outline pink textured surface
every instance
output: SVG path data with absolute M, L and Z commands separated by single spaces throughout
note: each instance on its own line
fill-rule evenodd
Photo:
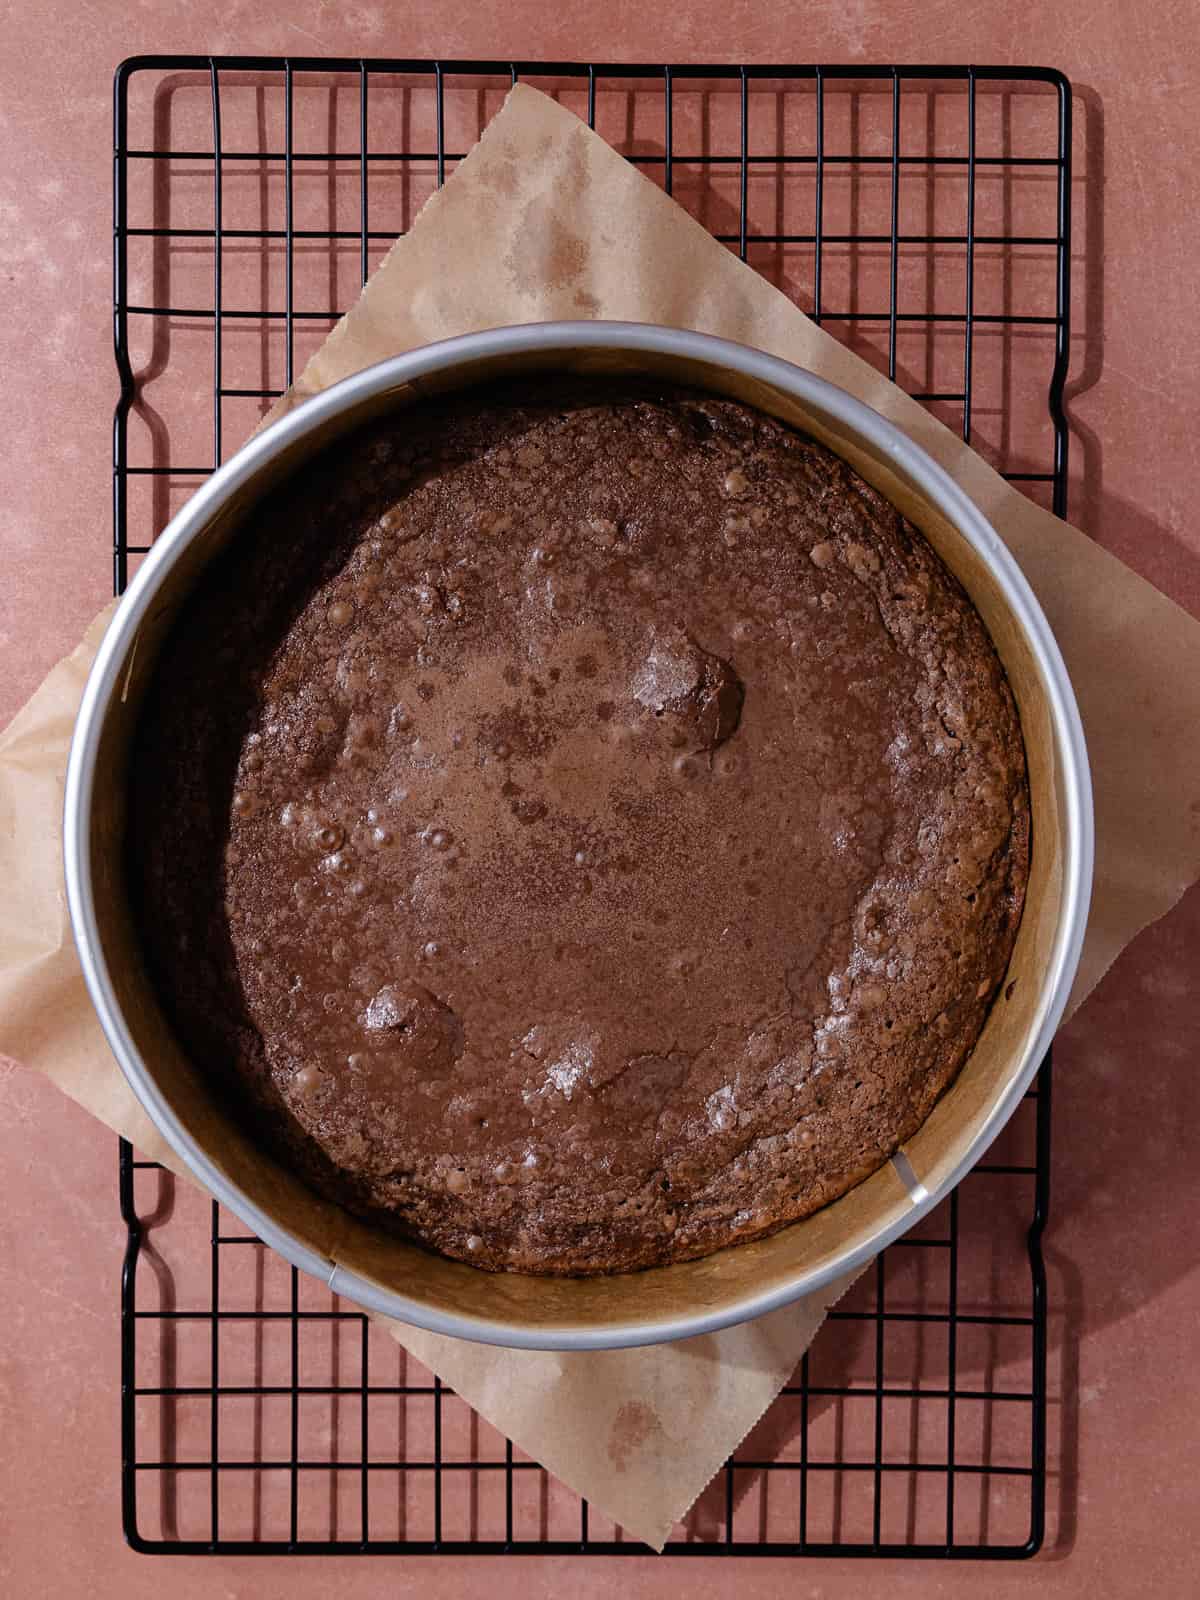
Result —
M 742 2 L 649 14 L 624 0 L 599 11 L 572 0 L 547 8 L 514 0 L 502 22 L 469 8 L 200 1 L 183 12 L 97 0 L 87 8 L 22 0 L 9 11 L 0 70 L 0 268 L 9 309 L 0 332 L 0 368 L 9 380 L 6 491 L 0 517 L 6 583 L 0 593 L 0 720 L 9 716 L 108 595 L 108 414 L 114 391 L 109 335 L 109 71 L 123 55 L 152 50 L 660 59 L 1037 61 L 1059 66 L 1077 82 L 1077 240 L 1091 266 L 1076 279 L 1077 328 L 1070 393 L 1076 436 L 1072 513 L 1094 536 L 1190 609 L 1200 611 L 1200 533 L 1189 517 L 1197 451 L 1195 384 L 1200 338 L 1192 304 L 1200 225 L 1185 203 L 1185 176 L 1196 146 L 1195 13 L 1188 0 L 1172 0 L 1150 12 L 1109 0 L 915 7 L 865 0 L 827 14 Z M 1194 1024 L 1200 892 L 1136 942 L 1066 1034 L 1057 1055 L 1053 1224 L 1048 1244 L 1052 1300 L 1051 1537 L 1038 1565 L 1009 1568 L 688 1563 L 690 1593 L 858 1595 L 870 1586 L 899 1596 L 1021 1592 L 1184 1595 L 1192 1590 L 1200 1399 L 1191 1377 L 1200 1291 L 1194 1244 L 1200 1197 L 1192 1146 L 1199 1107 Z M 149 1561 L 124 1551 L 118 1532 L 115 1141 L 30 1074 L 11 1069 L 0 1081 L 5 1206 L 0 1235 L 6 1302 L 0 1465 L 5 1527 L 0 1546 L 0 1584 L 11 1595 L 238 1595 L 327 1593 L 331 1569 L 317 1562 Z M 682 1572 L 648 1558 L 621 1562 L 344 1562 L 336 1575 L 341 1594 L 471 1592 L 672 1595 Z

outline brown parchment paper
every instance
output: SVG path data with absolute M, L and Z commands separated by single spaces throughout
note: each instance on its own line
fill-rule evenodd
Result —
M 1089 935 L 1071 1003 L 1075 1007 L 1134 933 L 1169 908 L 1200 870 L 1200 625 L 1080 534 L 1030 503 L 915 402 L 826 335 L 568 112 L 529 88 L 515 88 L 479 144 L 386 258 L 353 310 L 339 323 L 275 412 L 378 359 L 450 335 L 509 323 L 584 317 L 667 323 L 739 339 L 825 375 L 896 421 L 954 476 L 996 526 L 1028 576 L 1058 637 L 1081 704 L 1096 783 L 1097 873 Z M 714 1336 L 642 1350 L 577 1354 L 501 1351 L 387 1324 L 394 1335 L 509 1437 L 633 1533 L 656 1547 L 784 1383 L 845 1280 L 810 1300 Z M 67 924 L 59 831 L 66 752 L 83 682 L 110 611 L 106 611 L 0 738 L 0 871 L 10 890 L 0 908 L 0 1049 L 40 1070 L 149 1156 L 184 1171 L 145 1117 L 108 1052 L 84 990 Z

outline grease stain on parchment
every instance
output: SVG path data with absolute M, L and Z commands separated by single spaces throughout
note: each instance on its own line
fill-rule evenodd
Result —
M 618 1472 L 625 1472 L 650 1438 L 663 1431 L 657 1414 L 652 1407 L 641 1401 L 633 1400 L 622 1404 L 614 1417 L 607 1445 L 609 1459 Z
M 586 274 L 589 252 L 587 241 L 563 222 L 560 212 L 564 196 L 577 205 L 589 183 L 585 144 L 576 135 L 561 144 L 552 193 L 534 196 L 523 206 L 504 264 L 517 291 L 528 296 L 550 290 L 564 295 L 573 290 L 574 306 L 584 311 L 599 309 L 599 303 L 581 281 Z

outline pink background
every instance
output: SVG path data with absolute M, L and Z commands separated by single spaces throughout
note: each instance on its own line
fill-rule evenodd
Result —
M 829 14 L 765 4 L 680 5 L 644 16 L 641 5 L 510 4 L 502 20 L 474 8 L 198 2 L 184 10 L 97 0 L 85 7 L 24 3 L 9 8 L 0 68 L 0 274 L 6 290 L 0 365 L 8 383 L 7 470 L 0 520 L 6 583 L 0 594 L 0 721 L 16 709 L 108 596 L 109 418 L 115 387 L 110 341 L 110 71 L 123 56 L 151 50 L 709 60 L 1030 61 L 1061 67 L 1076 82 L 1077 222 L 1077 331 L 1069 390 L 1076 438 L 1072 517 L 1191 611 L 1200 611 L 1200 534 L 1186 517 L 1197 450 L 1195 271 L 1200 225 L 1189 208 L 1198 116 L 1195 9 L 1181 0 L 1148 11 L 1110 0 L 914 6 L 859 0 Z M 1034 1566 L 991 1567 L 790 1562 L 523 1561 L 379 1560 L 340 1563 L 335 1582 L 345 1596 L 391 1593 L 635 1594 L 856 1595 L 873 1586 L 899 1596 L 1019 1591 L 1177 1595 L 1194 1592 L 1200 1398 L 1193 1367 L 1200 1284 L 1194 1241 L 1200 1205 L 1193 1130 L 1200 1112 L 1194 1022 L 1200 893 L 1137 941 L 1064 1036 L 1057 1054 L 1053 1218 L 1048 1243 L 1052 1309 L 1051 1520 L 1046 1552 Z M 0 1078 L 0 1133 L 6 1176 L 0 1250 L 6 1297 L 0 1420 L 0 1582 L 10 1595 L 225 1595 L 325 1593 L 334 1579 L 322 1563 L 136 1558 L 121 1546 L 118 1515 L 115 1140 L 38 1079 L 12 1066 Z

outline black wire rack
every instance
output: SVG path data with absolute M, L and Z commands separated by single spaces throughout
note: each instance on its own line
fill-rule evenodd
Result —
M 114 134 L 114 338 L 120 389 L 114 424 L 114 589 L 118 594 L 172 511 L 255 424 L 434 188 L 441 185 L 518 78 L 557 95 L 815 318 L 951 425 L 1029 494 L 1065 512 L 1068 438 L 1063 402 L 1069 339 L 1071 90 L 1050 68 L 628 65 L 145 55 L 116 72 Z M 220 1209 L 120 1142 L 119 1189 L 127 1240 L 121 1284 L 123 1529 L 131 1547 L 157 1554 L 622 1554 L 644 1550 L 500 1435 L 365 1317 L 283 1262 Z M 1042 1249 L 1050 1179 L 1050 1058 L 999 1143 L 935 1212 L 885 1252 L 834 1311 L 790 1382 L 666 1546 L 670 1554 L 1022 1558 L 1041 1548 L 1047 1491 L 1047 1301 Z

